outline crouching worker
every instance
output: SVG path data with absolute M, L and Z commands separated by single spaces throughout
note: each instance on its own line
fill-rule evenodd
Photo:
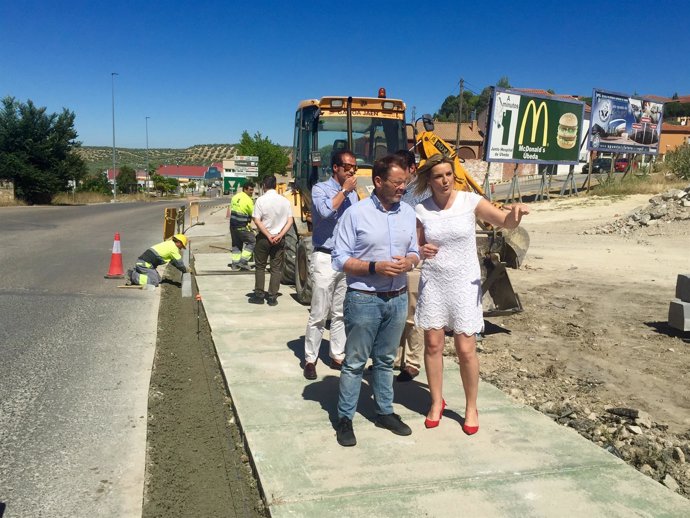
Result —
M 157 244 L 151 247 L 139 256 L 134 269 L 127 270 L 127 280 L 133 285 L 152 285 L 157 287 L 161 281 L 161 277 L 157 269 L 158 266 L 170 263 L 183 273 L 191 271 L 185 265 L 179 250 L 187 247 L 187 237 L 182 234 L 175 234 L 171 239 Z

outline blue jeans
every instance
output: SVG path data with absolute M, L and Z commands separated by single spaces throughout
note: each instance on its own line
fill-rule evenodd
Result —
M 344 316 L 346 335 L 345 356 L 340 376 L 338 410 L 338 418 L 346 417 L 352 420 L 355 414 L 359 397 L 363 372 L 367 359 L 371 356 L 373 363 L 373 377 L 372 388 L 378 415 L 393 414 L 393 365 L 406 319 L 408 302 L 406 293 L 395 297 L 382 297 L 355 291 L 347 291 L 344 302 Z

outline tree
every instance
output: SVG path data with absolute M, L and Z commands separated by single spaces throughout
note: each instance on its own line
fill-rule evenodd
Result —
M 664 105 L 664 119 L 672 119 L 680 117 L 690 116 L 690 103 L 669 102 Z
M 506 76 L 502 76 L 498 81 L 496 86 L 500 88 L 503 88 L 508 89 L 512 88 L 508 77 Z
M 94 192 L 101 193 L 107 195 L 111 194 L 111 186 L 107 180 L 106 174 L 97 174 L 97 175 L 86 177 L 78 187 L 77 190 L 81 192 Z
M 472 112 L 478 114 L 485 110 L 489 105 L 491 97 L 491 86 L 486 86 L 479 95 L 467 90 L 463 90 L 463 100 L 462 107 L 461 122 L 469 122 L 472 118 Z M 451 95 L 446 98 L 438 112 L 434 113 L 434 119 L 443 122 L 457 122 L 458 103 L 459 95 L 455 96 Z M 501 77 L 496 86 L 503 88 L 510 88 L 510 84 L 507 77 Z
M 690 144 L 686 143 L 667 153 L 664 159 L 664 163 L 668 166 L 672 173 L 679 178 L 686 180 L 690 179 Z
M 274 174 L 284 174 L 289 161 L 288 157 L 282 147 L 271 142 L 267 137 L 263 137 L 259 131 L 251 138 L 246 129 L 242 134 L 241 140 L 237 148 L 237 155 L 254 156 L 259 156 L 259 179 Z
M 119 192 L 126 193 L 133 193 L 137 191 L 137 186 L 136 171 L 132 167 L 127 165 L 120 166 L 119 172 L 117 176 L 117 187 Z
M 179 184 L 178 180 L 174 178 L 169 178 L 161 175 L 155 174 L 151 177 L 154 187 L 154 189 L 162 194 L 176 192 Z
M 76 149 L 80 146 L 74 126 L 75 114 L 65 108 L 60 114 L 47 114 L 45 107 L 39 108 L 30 100 L 22 104 L 12 97 L 4 97 L 0 111 L 0 178 L 12 180 L 15 186 L 15 193 L 17 197 L 31 204 L 40 203 L 49 203 L 56 193 L 66 190 L 70 179 L 77 183 L 88 174 L 85 163 L 76 153 Z

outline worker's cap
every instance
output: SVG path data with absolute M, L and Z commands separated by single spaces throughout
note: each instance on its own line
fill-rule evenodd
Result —
M 187 237 L 183 234 L 176 234 L 171 238 L 175 241 L 179 241 L 182 245 L 182 247 L 186 249 L 188 240 L 187 241 Z

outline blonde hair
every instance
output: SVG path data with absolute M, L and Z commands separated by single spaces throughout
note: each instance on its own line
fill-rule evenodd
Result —
M 455 177 L 454 160 L 442 154 L 434 154 L 421 164 L 417 172 L 417 180 L 415 190 L 415 194 L 420 195 L 427 190 L 432 168 L 437 165 L 445 163 L 450 164 Z

